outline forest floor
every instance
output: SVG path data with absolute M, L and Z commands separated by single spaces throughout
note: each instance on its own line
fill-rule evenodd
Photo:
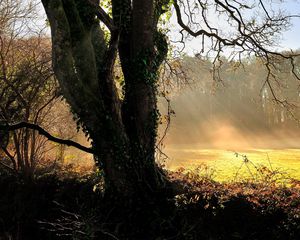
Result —
M 2 170 L 0 172 L 0 239 L 26 240 L 37 239 L 45 240 L 50 239 L 164 239 L 194 239 L 213 240 L 221 239 L 294 240 L 300 239 L 300 181 L 291 180 L 289 186 L 276 182 L 275 174 L 266 169 L 261 169 L 266 179 L 258 181 L 249 180 L 241 182 L 218 183 L 198 172 L 185 172 L 183 168 L 178 171 L 168 173 L 171 179 L 182 184 L 185 188 L 185 193 L 178 195 L 174 198 L 163 200 L 158 204 L 146 203 L 126 209 L 117 207 L 109 203 L 103 198 L 100 181 L 101 177 L 94 173 L 83 175 L 67 172 L 56 172 L 40 175 L 33 182 L 29 183 Z

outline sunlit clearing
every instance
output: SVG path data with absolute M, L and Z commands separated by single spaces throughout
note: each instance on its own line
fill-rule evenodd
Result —
M 217 86 L 205 69 L 200 69 L 196 58 L 187 58 L 183 60 L 189 76 L 195 81 L 169 98 L 176 115 L 171 121 L 171 126 L 165 139 L 165 152 L 169 158 L 166 162 L 166 166 L 172 170 L 182 167 L 186 169 L 194 169 L 204 164 L 214 170 L 214 179 L 222 181 L 233 180 L 237 178 L 253 177 L 258 168 L 263 165 L 286 176 L 300 179 L 300 174 L 299 115 L 299 107 L 290 109 L 274 102 L 269 88 L 262 88 L 262 81 L 265 77 L 265 73 L 260 65 L 254 62 L 246 64 L 245 70 L 232 70 L 228 65 L 223 71 L 224 81 Z M 294 104 L 299 106 L 299 95 L 296 90 L 296 84 L 286 76 L 285 88 L 277 93 L 282 99 L 286 99 Z M 166 106 L 161 100 L 160 107 L 162 113 L 166 112 Z M 161 133 L 165 127 L 161 126 Z M 249 160 L 245 163 L 245 157 Z

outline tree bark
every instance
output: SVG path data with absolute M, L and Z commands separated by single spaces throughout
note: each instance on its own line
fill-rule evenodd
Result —
M 165 38 L 156 30 L 155 4 L 154 0 L 134 0 L 131 5 L 131 0 L 112 0 L 112 8 L 114 28 L 110 27 L 111 31 L 109 44 L 104 39 L 104 33 L 99 24 L 99 20 L 95 19 L 96 13 L 94 7 L 84 0 L 41 0 L 45 8 L 51 27 L 53 50 L 53 67 L 65 97 L 86 134 L 91 138 L 97 165 L 104 170 L 106 190 L 116 196 L 122 196 L 132 198 L 139 196 L 153 196 L 164 189 L 166 180 L 157 166 L 154 158 L 158 113 L 156 102 L 156 84 L 158 68 L 167 52 Z M 125 93 L 124 100 L 119 99 L 113 76 L 114 64 L 118 51 L 125 80 Z M 155 46 L 157 39 L 161 46 Z M 100 3 L 93 0 L 93 3 Z

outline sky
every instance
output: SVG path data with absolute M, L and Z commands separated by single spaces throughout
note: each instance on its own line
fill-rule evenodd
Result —
M 296 19 L 295 18 L 292 22 L 293 25 L 291 29 L 283 34 L 283 39 L 282 44 L 290 48 L 295 49 L 300 48 L 300 18 Z M 290 0 L 285 4 L 287 11 L 293 14 L 300 14 L 300 1 Z
M 291 22 L 291 28 L 283 32 L 280 36 L 280 41 L 278 42 L 279 46 L 274 49 L 279 51 L 283 50 L 298 49 L 300 48 L 300 18 L 294 18 Z M 276 0 L 278 1 L 273 1 L 273 4 L 271 6 L 272 9 L 282 9 L 286 13 L 292 15 L 300 15 L 300 0 L 287 0 L 283 3 L 280 3 L 280 0 Z M 199 46 L 201 46 L 201 40 L 196 38 L 192 40 L 187 42 L 186 46 L 184 51 L 190 55 L 194 55 L 195 53 L 199 52 Z M 178 27 L 176 15 L 174 12 L 170 21 L 171 25 L 171 35 L 170 33 L 171 38 L 177 39 L 181 36 L 177 34 L 181 29 Z M 213 24 L 219 25 L 220 21 L 216 18 L 209 20 Z M 269 0 L 263 2 L 267 5 Z M 222 30 L 226 31 L 225 28 L 224 26 Z M 248 1 L 243 1 L 246 2 Z

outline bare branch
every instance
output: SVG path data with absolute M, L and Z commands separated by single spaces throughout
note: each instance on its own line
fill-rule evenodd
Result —
M 195 32 L 183 22 L 179 5 L 178 4 L 177 0 L 174 0 L 174 6 L 177 18 L 178 24 L 187 32 L 191 35 L 191 36 L 196 37 L 203 35 L 216 38 L 217 40 L 221 42 L 225 45 L 230 45 L 232 46 L 238 43 L 232 42 L 224 38 L 221 38 L 218 34 L 211 32 L 209 32 L 203 29 L 200 30 Z
M 8 170 L 12 172 L 15 172 L 14 169 L 4 163 L 0 162 L 0 166 L 1 166 Z
M 20 122 L 18 123 L 4 126 L 0 125 L 0 130 L 13 131 L 23 128 L 26 128 L 38 131 L 40 135 L 41 135 L 45 136 L 48 140 L 61 144 L 74 147 L 79 149 L 85 152 L 90 153 L 94 153 L 93 149 L 91 148 L 86 147 L 78 143 L 71 140 L 60 139 L 60 138 L 55 137 L 48 132 L 46 130 L 39 126 L 38 125 L 26 122 Z
M 16 170 L 17 168 L 16 161 L 13 155 L 11 155 L 9 151 L 6 149 L 8 148 L 2 147 L 1 148 L 3 151 L 11 161 L 13 165 L 13 169 Z

